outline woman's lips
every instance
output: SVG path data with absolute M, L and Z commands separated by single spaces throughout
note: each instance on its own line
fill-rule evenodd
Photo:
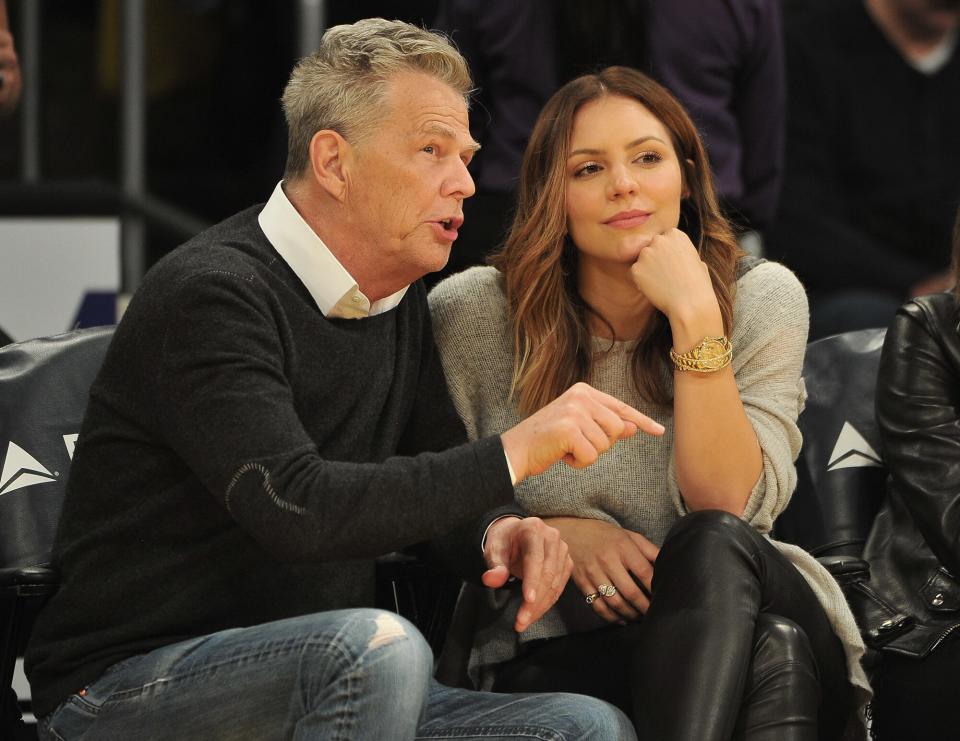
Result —
M 643 225 L 649 218 L 651 214 L 647 212 L 635 210 L 631 211 L 622 212 L 605 221 L 604 224 L 611 227 L 619 229 L 628 229 Z

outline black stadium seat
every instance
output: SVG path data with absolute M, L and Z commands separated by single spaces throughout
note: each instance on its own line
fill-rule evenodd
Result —
M 879 440 L 874 411 L 874 394 L 885 329 L 865 329 L 824 338 L 808 344 L 803 370 L 808 396 L 806 407 L 798 419 L 804 442 L 797 464 L 798 485 L 789 505 L 776 521 L 774 535 L 777 539 L 799 545 L 817 557 L 860 557 L 873 522 L 884 496 L 886 471 L 879 453 Z
M 20 709 L 11 685 L 17 655 L 21 655 L 36 611 L 56 587 L 56 574 L 49 568 L 50 553 L 60 512 L 73 449 L 87 403 L 89 388 L 101 364 L 113 331 L 111 327 L 78 330 L 57 336 L 11 344 L 0 349 L 0 451 L 3 462 L 0 472 L 0 626 L 2 630 L 0 728 L 0 738 L 18 738 L 23 732 Z

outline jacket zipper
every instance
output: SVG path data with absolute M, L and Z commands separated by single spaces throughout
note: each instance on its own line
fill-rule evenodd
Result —
M 947 637 L 960 627 L 960 622 L 952 625 L 947 628 L 940 634 L 936 640 L 931 646 L 929 650 L 931 652 L 937 648 Z

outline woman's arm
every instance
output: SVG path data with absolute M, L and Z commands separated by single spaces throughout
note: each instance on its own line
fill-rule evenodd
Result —
M 721 509 L 742 516 L 751 492 L 762 471 L 761 449 L 755 432 L 745 412 L 731 364 L 716 373 L 674 370 L 674 417 L 675 433 L 674 458 L 677 479 L 685 504 L 690 510 Z M 669 320 L 676 352 L 683 353 L 692 349 L 706 337 L 718 337 L 724 334 L 721 314 L 708 271 L 686 234 L 676 228 L 653 239 L 641 253 L 632 270 L 637 287 Z
M 924 303 L 910 302 L 900 309 L 887 333 L 882 353 L 877 388 L 877 417 L 885 461 L 890 473 L 891 495 L 901 498 L 936 557 L 953 574 L 960 574 L 960 372 L 960 340 L 956 328 L 956 300 L 944 295 L 922 299 Z M 941 301 L 936 312 L 927 312 L 931 299 Z M 940 336 L 952 332 L 952 337 Z

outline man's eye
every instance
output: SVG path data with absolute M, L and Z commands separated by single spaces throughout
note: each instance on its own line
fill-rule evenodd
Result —
M 432 145 L 428 145 L 426 146 L 421 150 L 428 154 L 435 154 L 436 152 L 436 148 Z

